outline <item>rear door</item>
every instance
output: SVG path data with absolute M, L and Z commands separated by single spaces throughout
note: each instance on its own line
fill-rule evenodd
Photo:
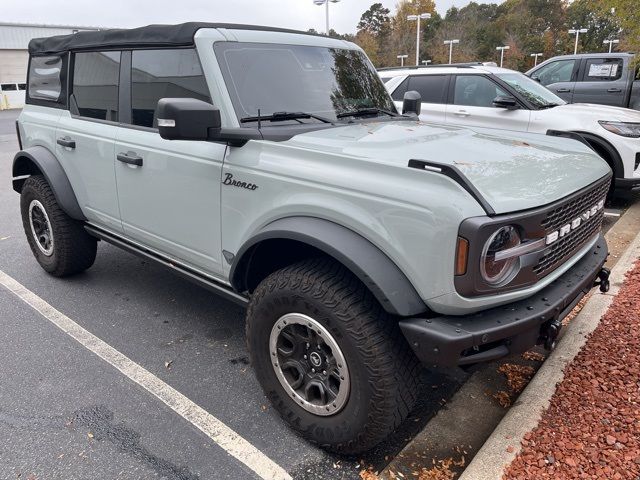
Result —
M 627 80 L 624 71 L 624 63 L 623 58 L 586 58 L 582 67 L 577 81 L 574 88 L 573 103 L 589 103 L 609 105 L 622 107 L 625 106 L 625 98 L 627 91 Z
M 73 54 L 71 58 L 69 110 L 64 110 L 60 117 L 56 133 L 56 155 L 68 176 L 80 205 L 88 220 L 95 224 L 118 232 L 122 231 L 119 212 L 114 170 L 114 145 L 120 115 L 118 97 L 120 60 L 122 53 L 115 51 L 98 51 Z
M 446 120 L 448 124 L 485 127 L 519 131 L 528 131 L 531 111 L 525 108 L 510 110 L 503 108 L 498 108 L 493 105 L 493 100 L 499 96 L 511 96 L 508 92 L 487 76 L 478 74 L 468 75 L 452 75 L 451 90 L 449 97 L 449 102 L 446 108 Z
M 422 96 L 422 107 L 420 119 L 425 121 L 437 123 L 446 123 L 446 101 L 448 89 L 449 75 L 445 74 L 416 74 L 408 77 L 394 92 L 392 96 L 397 107 L 401 112 L 404 94 L 408 91 L 417 91 Z
M 124 53 L 123 86 L 130 94 L 130 104 L 123 113 L 121 125 L 118 131 L 114 156 L 119 203 L 124 233 L 130 238 L 208 274 L 221 274 L 220 187 L 222 165 L 227 145 L 196 141 L 174 141 L 162 139 L 158 133 L 156 112 L 158 100 L 162 98 L 194 98 L 210 102 L 210 95 L 197 54 L 193 48 L 184 49 L 136 50 Z
M 573 96 L 578 70 L 579 60 L 573 59 L 560 59 L 545 64 L 531 74 L 531 78 L 538 80 L 539 82 L 568 103 L 573 103 Z

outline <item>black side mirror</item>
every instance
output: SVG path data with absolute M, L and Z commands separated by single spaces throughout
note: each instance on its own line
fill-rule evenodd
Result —
M 161 138 L 171 140 L 208 140 L 210 135 L 209 129 L 221 129 L 220 111 L 211 104 L 197 99 L 189 98 L 163 98 L 158 101 L 157 110 L 158 127 Z
M 533 75 L 532 77 L 531 75 L 531 79 L 538 82 L 539 83 L 541 83 L 541 79 L 537 76 Z
M 493 104 L 495 107 L 508 109 L 509 110 L 514 110 L 519 108 L 517 101 L 514 97 L 510 96 L 498 96 L 493 100 Z
M 422 106 L 421 95 L 416 91 L 409 91 L 404 94 L 402 114 L 407 114 L 412 115 L 419 116 L 421 112 L 421 104 Z

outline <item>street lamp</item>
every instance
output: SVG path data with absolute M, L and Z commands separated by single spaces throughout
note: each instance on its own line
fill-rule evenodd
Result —
M 612 49 L 614 44 L 619 44 L 619 39 L 610 39 L 602 41 L 604 45 L 608 44 L 609 46 L 609 53 L 612 53 Z
M 424 13 L 419 15 L 408 15 L 407 18 L 408 21 L 417 21 L 416 54 L 416 66 L 419 66 L 420 62 L 419 58 L 420 52 L 420 20 L 422 19 L 426 20 L 431 18 L 431 13 Z
M 341 0 L 313 0 L 313 3 L 318 6 L 326 5 L 326 35 L 329 35 L 330 28 L 329 23 L 329 3 L 337 3 Z
M 543 53 L 534 53 L 530 54 L 531 57 L 535 57 L 535 60 L 534 67 L 537 66 L 538 60 L 538 58 L 543 56 Z
M 397 58 L 400 59 L 401 63 L 401 67 L 405 66 L 404 65 L 404 61 L 407 57 L 408 59 L 408 55 L 404 54 L 406 55 L 397 55 Z
M 570 34 L 575 34 L 576 36 L 574 52 L 574 55 L 577 54 L 579 36 L 581 33 L 585 33 L 589 30 L 585 28 L 581 28 L 579 29 L 572 29 L 568 30 L 569 35 Z
M 431 62 L 432 64 L 432 60 L 426 60 L 422 61 L 422 64 L 426 66 L 428 66 Z
M 445 40 L 444 43 L 445 45 L 449 45 L 449 64 L 453 63 L 452 62 L 452 53 L 453 45 L 455 44 L 459 44 L 460 40 L 458 39 L 455 39 L 451 40 Z
M 500 65 L 501 69 L 503 67 L 504 51 L 510 49 L 510 46 L 500 46 L 495 49 L 501 52 Z

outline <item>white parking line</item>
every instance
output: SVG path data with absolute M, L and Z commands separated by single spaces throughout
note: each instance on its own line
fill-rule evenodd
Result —
M 89 350 L 107 362 L 163 402 L 173 410 L 200 430 L 228 453 L 247 466 L 263 479 L 276 480 L 292 480 L 286 471 L 221 421 L 190 400 L 185 396 L 133 361 L 70 319 L 11 277 L 0 270 L 0 284 L 37 311 L 44 317 Z

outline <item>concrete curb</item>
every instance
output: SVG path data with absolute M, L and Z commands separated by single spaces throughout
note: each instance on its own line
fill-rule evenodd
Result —
M 548 407 L 557 385 L 564 378 L 564 370 L 586 343 L 588 337 L 595 329 L 618 293 L 627 273 L 640 256 L 640 233 L 638 233 L 616 264 L 610 277 L 611 289 L 607 294 L 595 293 L 586 303 L 578 315 L 570 322 L 556 348 L 547 359 L 529 384 L 459 478 L 459 480 L 498 480 L 502 478 L 504 470 L 513 460 L 521 449 L 521 442 L 525 434 L 533 430 L 538 424 L 542 414 Z

